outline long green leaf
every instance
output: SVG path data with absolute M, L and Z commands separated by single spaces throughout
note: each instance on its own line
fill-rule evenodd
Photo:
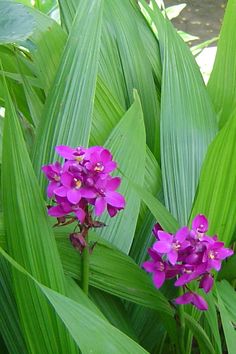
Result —
M 235 201 L 236 189 L 236 162 L 235 158 L 236 150 L 236 146 L 235 142 L 236 136 L 236 113 L 227 122 L 218 134 L 210 146 L 202 168 L 198 190 L 192 213 L 192 217 L 199 213 L 203 213 L 209 218 L 211 234 L 217 234 L 222 241 L 229 245 L 234 234 L 236 226 L 235 213 L 236 215 L 236 205 Z
M 208 87 L 215 109 L 219 116 L 219 126 L 222 127 L 230 117 L 230 116 L 236 108 L 236 63 L 235 59 L 236 53 L 236 36 L 234 35 L 235 31 L 236 13 L 236 0 L 228 0 L 226 9 L 217 49 L 217 52 L 213 69 L 208 83 Z
M 143 118 L 142 109 L 138 95 L 135 92 L 135 101 L 131 107 L 113 130 L 106 141 L 105 146 L 111 150 L 115 160 L 118 162 L 120 171 L 125 171 L 130 179 L 142 185 L 144 180 L 145 160 L 145 149 L 146 145 L 145 134 L 145 130 Z M 102 237 L 110 241 L 120 249 L 126 253 L 129 252 L 133 239 L 139 211 L 140 204 L 140 200 L 136 193 L 130 188 L 126 180 L 123 180 L 121 184 L 120 191 L 126 198 L 126 204 L 125 209 L 118 214 L 115 218 L 111 219 L 108 217 L 104 218 L 105 223 L 110 226 L 103 229 L 100 233 Z
M 53 160 L 55 156 L 54 147 L 61 144 L 75 146 L 88 144 L 92 118 L 92 113 L 97 71 L 101 28 L 102 8 L 102 0 L 97 1 L 93 0 L 92 2 L 80 2 L 75 20 L 63 54 L 53 87 L 46 103 L 44 114 L 45 118 L 40 127 L 36 142 L 33 159 L 36 172 L 39 177 L 39 174 L 41 165 Z M 44 186 L 42 175 L 38 178 Z
M 235 323 L 236 319 L 235 312 L 235 305 L 236 295 L 234 289 L 225 281 L 221 283 L 217 283 L 217 288 L 218 306 L 222 322 L 223 329 L 225 337 L 227 348 L 227 353 L 232 354 L 235 352 L 236 333 L 235 328 Z
M 16 112 L 6 85 L 5 84 L 6 96 L 6 114 L 4 127 L 3 144 L 3 164 L 2 182 L 4 221 L 6 229 L 8 251 L 13 257 L 39 280 L 45 284 L 62 293 L 65 293 L 63 268 L 61 264 L 53 235 L 46 216 L 45 208 L 38 184 L 24 141 Z M 18 274 L 13 271 L 13 280 L 15 295 L 27 346 L 31 352 L 56 352 L 61 350 L 58 348 L 66 348 L 72 353 L 76 353 L 74 345 L 69 338 L 62 325 L 58 323 L 54 313 L 48 306 L 46 301 L 31 282 L 23 278 Z
M 198 343 L 200 350 L 201 353 L 208 354 L 215 354 L 215 350 L 212 345 L 208 337 L 199 323 L 192 317 L 189 314 L 185 313 L 184 316 L 186 324 L 186 325 L 192 332 L 194 336 Z
M 170 316 L 174 313 L 166 299 L 161 292 L 155 289 L 150 278 L 131 258 L 112 246 L 112 245 L 98 238 L 95 234 L 91 233 L 89 237 L 92 243 L 96 243 L 90 258 L 90 284 L 95 287 L 105 291 L 111 294 L 156 310 Z M 76 279 L 81 279 L 81 257 L 71 246 L 66 236 L 66 232 L 71 233 L 70 229 L 66 230 L 57 230 L 56 238 L 64 269 L 66 273 Z
M 187 223 L 191 209 L 197 185 L 203 159 L 209 144 L 213 138 L 216 132 L 216 117 L 213 111 L 212 106 L 198 67 L 189 49 L 174 29 L 170 22 L 162 16 L 161 12 L 153 0 L 154 13 L 143 0 L 142 3 L 148 11 L 158 30 L 162 64 L 161 112 L 161 152 L 164 195 L 166 206 L 182 225 Z
M 20 325 L 19 315 L 18 315 L 12 287 L 12 280 L 11 271 L 8 264 L 1 255 L 0 257 L 0 281 L 1 285 L 0 298 L 0 305 L 1 309 L 0 314 L 0 332 L 4 339 L 6 345 L 10 353 L 17 354 L 28 353 L 22 333 Z
M 76 302 L 45 286 L 39 282 L 27 272 L 1 249 L 0 250 L 1 253 L 5 258 L 17 271 L 22 273 L 23 276 L 27 277 L 30 281 L 35 283 L 40 292 L 45 296 L 73 338 L 84 354 L 94 353 L 95 354 L 107 353 L 122 354 L 136 353 L 145 354 L 147 352 L 135 342 L 106 321 L 83 305 Z M 107 341 L 107 336 L 100 335 L 105 332 L 109 338 Z M 65 352 L 65 348 L 63 348 L 61 352 Z

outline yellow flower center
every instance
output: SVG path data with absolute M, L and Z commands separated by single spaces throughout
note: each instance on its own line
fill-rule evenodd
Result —
M 76 156 L 75 160 L 78 162 L 81 162 L 83 160 L 83 156 Z
M 94 168 L 94 171 L 99 172 L 101 172 L 105 169 L 104 168 L 103 164 L 98 162 Z
M 75 179 L 75 188 L 78 189 L 81 187 L 82 183 L 80 180 Z

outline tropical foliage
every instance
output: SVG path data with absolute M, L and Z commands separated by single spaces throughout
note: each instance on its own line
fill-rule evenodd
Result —
M 215 280 L 213 290 L 207 294 L 201 293 L 208 305 L 208 311 L 200 311 L 190 304 L 178 305 L 172 300 L 180 295 L 171 278 L 159 290 L 155 287 L 149 274 L 142 267 L 142 263 L 147 268 L 148 250 L 153 244 L 152 228 L 157 221 L 166 233 L 175 234 L 181 226 L 190 226 L 196 215 L 204 214 L 210 222 L 209 235 L 217 235 L 227 248 L 234 248 L 236 224 L 236 38 L 234 31 L 236 20 L 236 0 L 229 0 L 220 35 L 215 63 L 207 87 L 191 52 L 169 21 L 167 10 L 159 8 L 154 0 L 148 4 L 143 0 L 74 0 L 18 1 L 0 1 L 0 133 L 1 193 L 0 236 L 0 349 L 1 353 L 22 354 L 77 353 L 116 354 L 157 353 L 213 353 L 235 353 L 236 332 L 235 255 L 223 262 L 221 271 L 214 275 Z M 116 189 L 122 179 L 119 191 L 127 202 L 123 211 L 124 200 L 116 194 L 120 204 L 110 196 L 100 199 L 96 214 L 100 215 L 107 204 L 114 216 L 109 204 L 113 199 L 116 217 L 100 216 L 98 224 L 88 229 L 89 254 L 86 242 L 81 246 L 81 239 L 69 237 L 74 231 L 74 222 L 66 223 L 48 216 L 47 206 L 52 204 L 46 194 L 47 181 L 41 168 L 57 161 L 56 146 L 86 147 L 102 146 L 111 152 L 118 164 L 115 180 Z M 43 168 L 50 177 L 51 170 Z

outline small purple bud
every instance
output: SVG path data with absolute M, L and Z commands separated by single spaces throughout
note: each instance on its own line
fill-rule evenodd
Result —
M 163 230 L 160 224 L 158 223 L 156 223 L 153 228 L 152 231 L 155 237 L 158 239 L 158 231 L 163 231 Z
M 209 274 L 205 274 L 201 279 L 200 283 L 199 288 L 201 288 L 207 293 L 211 290 L 213 285 L 214 281 L 213 277 Z
M 87 245 L 87 244 L 82 234 L 80 233 L 71 233 L 69 237 L 70 237 L 70 240 L 74 248 L 78 250 L 80 253 L 81 255 L 84 249 Z

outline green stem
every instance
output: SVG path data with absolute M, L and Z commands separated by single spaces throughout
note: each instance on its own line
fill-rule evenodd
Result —
M 180 353 L 184 354 L 186 352 L 185 347 L 185 339 L 184 341 L 185 333 L 185 326 L 184 309 L 184 305 L 179 305 L 177 310 L 179 318 L 179 326 L 180 324 L 179 333 L 179 337 Z M 183 295 L 183 290 L 184 289 L 180 288 L 180 295 Z
M 89 283 L 89 252 L 88 237 L 88 233 L 85 237 L 85 242 L 86 240 L 87 246 L 83 249 L 82 256 L 82 288 L 86 295 L 88 295 Z

